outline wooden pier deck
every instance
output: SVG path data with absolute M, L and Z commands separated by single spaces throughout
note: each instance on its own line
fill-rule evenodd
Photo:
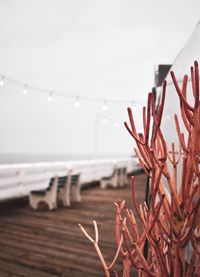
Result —
M 90 277 L 105 276 L 95 251 L 91 244 L 85 237 L 78 227 L 78 223 L 80 223 L 93 234 L 92 220 L 96 220 L 98 224 L 100 236 L 100 246 L 105 257 L 108 262 L 112 259 L 116 249 L 114 228 L 115 220 L 115 210 L 114 201 L 126 200 L 127 205 L 132 209 L 131 192 L 130 186 L 123 188 L 101 190 L 98 186 L 88 189 L 82 191 L 82 203 L 72 203 L 71 207 L 67 208 L 60 206 L 56 211 L 50 212 L 43 208 L 37 211 L 33 211 L 29 208 L 27 198 L 19 199 L 0 203 L 0 277 L 17 276 L 40 277 L 54 277 L 58 276 L 63 277 L 76 277 L 85 276 Z M 136 176 L 136 192 L 137 198 L 140 203 L 144 201 L 146 177 L 143 173 Z

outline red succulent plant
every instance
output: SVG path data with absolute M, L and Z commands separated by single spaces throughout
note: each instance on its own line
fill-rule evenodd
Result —
M 142 227 L 142 232 L 139 231 L 138 225 L 135 219 L 134 212 L 126 207 L 124 202 L 120 203 L 115 203 L 117 207 L 116 218 L 116 241 L 118 248 L 112 264 L 108 266 L 105 261 L 98 245 L 98 230 L 96 222 L 94 222 L 96 237 L 94 241 L 81 225 L 80 226 L 85 235 L 94 245 L 107 277 L 110 276 L 110 270 L 120 254 L 123 258 L 123 276 L 130 276 L 131 268 L 134 267 L 138 270 L 138 276 L 143 277 L 149 276 L 156 277 L 160 276 L 165 277 L 199 276 L 200 268 L 200 173 L 199 165 L 200 159 L 200 108 L 199 85 L 199 73 L 198 64 L 196 61 L 191 69 L 192 92 L 194 99 L 194 103 L 192 106 L 187 99 L 187 93 L 188 75 L 184 76 L 181 87 L 175 76 L 174 72 L 171 72 L 171 76 L 180 101 L 180 105 L 181 117 L 185 127 L 185 131 L 181 132 L 180 121 L 175 113 L 174 117 L 179 143 L 179 147 L 176 148 L 174 142 L 170 147 L 166 142 L 161 129 L 161 125 L 166 93 L 166 81 L 163 82 L 162 89 L 162 97 L 159 107 L 155 108 L 153 93 L 149 93 L 148 97 L 147 106 L 143 108 L 143 133 L 137 133 L 134 120 L 131 109 L 128 107 L 128 112 L 130 124 L 125 123 L 126 128 L 135 141 L 137 146 L 135 152 L 143 169 L 149 177 L 150 183 L 150 201 L 139 206 L 136 202 L 134 184 L 134 177 L 131 178 L 132 182 L 132 197 L 135 211 L 139 217 Z M 177 177 L 177 172 L 181 170 L 181 179 Z M 144 252 L 145 245 L 148 245 L 146 256 Z M 118 276 L 116 271 L 115 275 Z

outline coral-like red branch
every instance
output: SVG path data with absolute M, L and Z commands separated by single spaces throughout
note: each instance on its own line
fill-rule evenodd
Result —
M 156 111 L 153 94 L 148 93 L 147 107 L 143 107 L 143 133 L 138 133 L 135 124 L 134 118 L 131 109 L 128 107 L 128 112 L 130 124 L 125 123 L 126 127 L 138 147 L 134 149 L 142 167 L 149 177 L 150 189 L 150 202 L 148 206 L 146 203 L 138 205 L 137 200 L 134 177 L 131 178 L 132 198 L 134 208 L 134 212 L 126 207 L 125 203 L 115 203 L 117 207 L 116 218 L 116 238 L 117 250 L 113 261 L 110 266 L 107 266 L 98 245 L 98 232 L 97 225 L 94 225 L 96 236 L 94 241 L 83 228 L 82 230 L 88 239 L 93 243 L 105 272 L 106 276 L 110 276 L 110 271 L 120 254 L 123 260 L 123 277 L 130 277 L 131 271 L 131 267 L 135 267 L 138 271 L 138 277 L 146 277 L 150 276 L 159 277 L 182 277 L 199 276 L 200 264 L 200 167 L 200 112 L 199 71 L 198 64 L 196 61 L 191 69 L 192 95 L 194 99 L 193 106 L 189 103 L 187 97 L 188 85 L 188 76 L 185 75 L 181 85 L 176 78 L 174 72 L 171 72 L 171 77 L 179 98 L 180 106 L 180 118 L 175 113 L 174 118 L 179 145 L 173 143 L 169 146 L 167 140 L 164 136 L 162 130 L 162 118 L 165 102 L 167 85 L 166 81 L 163 82 L 162 89 L 162 96 L 160 104 Z M 134 213 L 138 216 L 142 230 L 138 227 L 138 223 L 135 218 Z M 186 245 L 190 246 L 190 252 L 187 251 Z M 143 250 L 148 248 L 146 254 Z

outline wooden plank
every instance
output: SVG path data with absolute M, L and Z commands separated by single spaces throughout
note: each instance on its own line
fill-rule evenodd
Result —
M 113 202 L 125 200 L 128 206 L 132 209 L 131 189 L 130 185 L 126 187 L 114 189 L 110 188 L 103 190 L 98 187 L 82 190 L 82 202 L 78 203 L 74 203 L 68 208 L 64 208 L 59 203 L 59 207 L 56 211 L 50 212 L 42 205 L 40 210 L 34 211 L 29 207 L 27 198 L 18 199 L 11 201 L 7 201 L 0 204 L 0 276 L 4 276 L 53 277 L 57 276 L 64 277 L 68 276 L 73 277 L 85 276 L 89 277 L 105 276 L 96 253 L 92 245 L 84 236 L 78 227 L 78 223 L 82 223 L 91 234 L 94 234 L 92 222 L 95 219 L 98 223 L 100 235 L 100 246 L 107 262 L 110 263 L 115 253 L 116 248 L 115 237 L 115 215 L 116 209 Z M 145 187 L 146 178 L 144 174 L 136 176 L 136 191 L 137 199 L 140 203 L 144 201 Z M 120 272 L 122 261 L 119 261 L 115 268 Z

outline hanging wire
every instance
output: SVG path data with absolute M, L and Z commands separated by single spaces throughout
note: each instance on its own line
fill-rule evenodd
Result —
M 97 98 L 82 96 L 66 93 L 55 91 L 53 93 L 54 96 L 58 96 L 67 98 L 71 98 L 75 99 L 75 106 L 77 106 L 78 107 L 81 101 L 93 102 L 100 103 L 102 104 L 102 108 L 104 111 L 108 109 L 108 103 L 117 104 L 128 104 L 134 101 L 128 100 L 126 100 L 108 99 L 110 98 L 106 99 Z M 41 93 L 46 94 L 48 97 L 48 99 L 51 99 L 50 101 L 48 100 L 50 103 L 52 100 L 52 96 L 52 94 L 50 98 L 50 93 L 48 89 L 41 88 L 37 86 L 29 84 L 25 84 L 22 82 L 9 77 L 4 75 L 0 75 L 0 86 L 4 86 L 6 79 L 6 82 L 9 82 L 19 86 L 22 86 L 23 88 L 23 94 L 27 94 L 30 90 L 37 91 Z M 133 102 L 139 104 L 143 104 L 146 102 L 142 101 L 135 101 Z

